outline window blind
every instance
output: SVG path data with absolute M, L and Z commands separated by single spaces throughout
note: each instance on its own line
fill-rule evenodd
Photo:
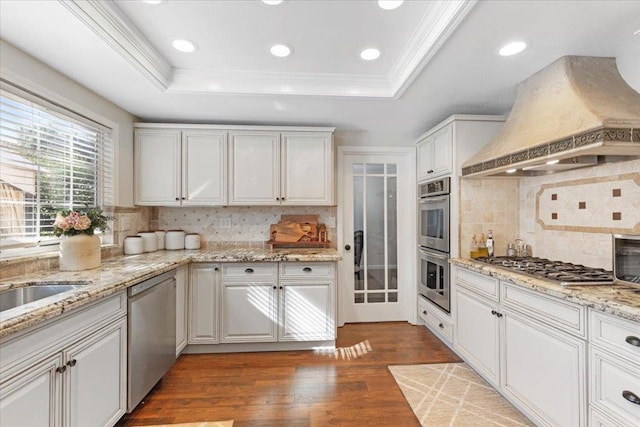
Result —
M 113 178 L 114 151 L 112 130 L 98 123 L 34 95 L 3 83 L 0 93 L 0 248 L 5 259 L 7 249 L 23 248 L 58 244 L 58 239 L 53 234 L 53 224 L 57 212 L 63 209 L 83 209 L 87 206 L 100 206 L 106 209 L 114 205 Z

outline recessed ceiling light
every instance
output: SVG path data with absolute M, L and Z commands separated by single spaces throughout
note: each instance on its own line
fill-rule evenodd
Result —
M 379 7 L 385 10 L 392 10 L 397 8 L 401 6 L 404 1 L 405 0 L 378 0 L 378 3 Z
M 635 36 L 639 36 L 640 34 L 640 29 L 636 30 L 633 34 Z
M 292 51 L 292 50 L 289 46 L 282 44 L 276 44 L 272 46 L 271 46 L 270 50 L 271 54 L 277 57 L 286 57 L 290 55 Z
M 173 47 L 180 52 L 189 53 L 195 52 L 197 49 L 197 47 L 195 43 L 189 40 L 185 39 L 177 39 L 172 42 Z
M 380 53 L 381 54 L 379 50 L 374 48 L 368 48 L 361 51 L 360 56 L 363 59 L 369 61 L 374 60 L 380 57 Z
M 507 169 L 505 172 L 509 174 L 515 173 L 518 170 L 515 168 L 511 168 L 513 169 Z
M 262 2 L 268 5 L 272 5 L 273 6 L 281 4 L 285 0 L 262 0 Z
M 560 160 L 558 159 L 553 159 L 555 160 L 550 160 L 546 162 L 547 165 L 551 165 L 559 163 Z
M 165 0 L 141 0 L 144 2 L 150 4 L 156 5 L 161 3 Z
M 527 43 L 523 41 L 515 41 L 507 44 L 501 47 L 498 53 L 502 56 L 511 56 L 517 54 L 521 52 L 527 48 Z

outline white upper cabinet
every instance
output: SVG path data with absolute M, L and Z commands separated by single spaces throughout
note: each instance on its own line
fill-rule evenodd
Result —
M 181 191 L 180 185 L 181 175 L 181 131 L 173 129 L 137 129 L 135 133 L 134 152 L 134 179 L 135 185 L 134 189 L 135 205 L 145 205 L 176 206 L 180 205 Z
M 453 124 L 449 124 L 436 132 L 419 141 L 417 146 L 418 154 L 418 181 L 428 179 L 450 174 L 452 170 L 453 130 Z
M 272 205 L 279 204 L 280 174 L 280 137 L 278 132 L 231 132 L 229 136 L 230 144 L 230 205 Z
M 230 205 L 333 205 L 333 151 L 332 136 L 330 132 L 245 132 L 230 132 Z
M 333 161 L 332 138 L 329 133 L 288 132 L 282 134 L 282 150 L 281 159 L 282 163 L 281 204 L 292 205 L 332 205 L 333 173 Z
M 135 195 L 135 204 L 155 206 L 178 206 L 182 205 L 203 206 L 222 205 L 226 204 L 226 131 L 210 130 L 149 129 L 141 128 L 135 130 L 134 167 Z

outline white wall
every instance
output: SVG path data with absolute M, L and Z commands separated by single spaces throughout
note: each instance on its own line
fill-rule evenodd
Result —
M 415 141 L 417 137 L 401 130 L 390 132 L 373 132 L 362 130 L 341 130 L 337 129 L 334 134 L 334 140 L 336 147 L 341 146 L 383 147 L 415 147 Z
M 133 206 L 133 124 L 135 117 L 104 98 L 65 76 L 5 41 L 0 39 L 0 76 L 11 83 L 22 86 L 92 119 L 117 128 L 114 138 L 117 147 L 116 168 L 117 185 L 116 194 L 116 205 L 123 207 Z

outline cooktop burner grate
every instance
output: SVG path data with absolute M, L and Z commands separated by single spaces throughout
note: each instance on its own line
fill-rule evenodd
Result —
M 613 273 L 607 270 L 540 258 L 534 257 L 482 257 L 475 260 L 477 261 L 536 277 L 553 281 L 558 283 L 563 286 L 592 285 L 607 285 L 613 283 Z

